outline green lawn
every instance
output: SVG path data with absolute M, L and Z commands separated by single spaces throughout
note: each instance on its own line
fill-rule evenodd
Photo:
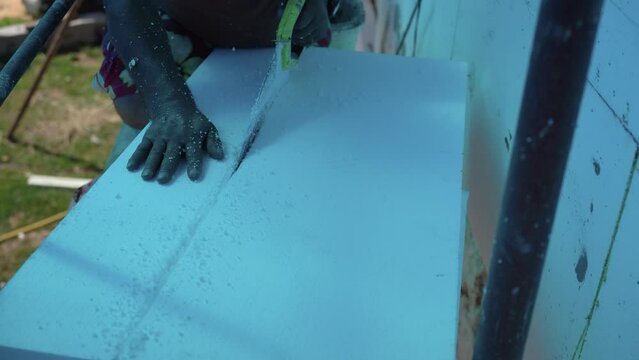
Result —
M 111 146 L 119 125 L 119 121 L 107 96 L 91 89 L 91 78 L 100 66 L 101 55 L 99 47 L 90 47 L 74 53 L 63 54 L 55 57 L 16 135 L 20 143 L 14 144 L 5 139 L 7 131 L 14 119 L 44 57 L 40 54 L 0 110 L 0 235 L 67 209 L 73 191 L 26 186 L 26 174 L 50 175 L 93 178 L 99 174 L 110 152 Z M 0 283 L 7 280 L 46 235 L 46 231 L 38 231 L 19 239 L 10 240 L 0 244 Z
M 0 18 L 0 27 L 18 24 L 24 23 L 26 21 L 24 18 L 12 17 L 7 17 L 3 18 Z

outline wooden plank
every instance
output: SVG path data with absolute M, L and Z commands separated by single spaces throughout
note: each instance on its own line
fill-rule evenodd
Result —
M 90 179 L 79 178 L 61 177 L 57 176 L 35 175 L 28 175 L 27 180 L 27 184 L 32 186 L 53 187 L 69 189 L 76 189 L 86 184 L 92 180 Z

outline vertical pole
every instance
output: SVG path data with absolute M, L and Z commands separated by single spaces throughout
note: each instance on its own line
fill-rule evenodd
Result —
M 39 70 L 35 80 L 31 87 L 27 96 L 24 100 L 19 112 L 10 128 L 6 138 L 10 141 L 16 142 L 15 133 L 30 104 L 32 98 L 35 94 L 43 77 L 46 72 L 53 57 L 57 52 L 62 42 L 63 36 L 71 21 L 76 15 L 84 0 L 75 0 L 75 1 L 68 13 L 59 26 L 54 34 L 49 48 L 48 48 L 45 60 Z
M 602 7 L 602 0 L 542 0 L 537 25 L 510 166 L 497 231 L 473 358 L 477 360 L 522 359 L 553 223 L 566 165 L 573 137 Z
M 9 60 L 0 71 L 0 106 L 1 106 L 40 50 L 44 45 L 73 3 L 74 0 L 55 0 L 55 1 L 40 20 Z

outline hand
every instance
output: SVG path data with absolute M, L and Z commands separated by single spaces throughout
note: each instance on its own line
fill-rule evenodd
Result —
M 314 44 L 327 37 L 330 27 L 327 5 L 327 0 L 306 0 L 303 8 L 297 20 L 294 28 L 292 40 L 295 45 L 307 46 Z
M 183 154 L 186 154 L 187 171 L 188 177 L 194 181 L 200 178 L 202 165 L 202 150 L 206 151 L 212 158 L 220 160 L 224 158 L 223 148 L 216 128 L 205 116 L 196 109 L 194 104 L 187 105 L 169 106 L 154 117 L 141 142 L 131 157 L 127 166 L 128 170 L 133 171 L 144 165 L 142 176 L 143 180 L 151 180 L 157 175 L 158 182 L 164 184 L 169 182 L 175 172 Z

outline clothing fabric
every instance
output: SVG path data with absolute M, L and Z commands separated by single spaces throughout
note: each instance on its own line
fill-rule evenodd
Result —
M 276 34 L 283 7 L 286 1 L 281 0 L 160 0 L 158 6 L 173 18 L 194 33 L 200 34 L 203 38 L 215 46 L 223 48 L 248 48 L 271 47 L 275 44 Z
M 185 79 L 189 77 L 201 63 L 213 50 L 213 46 L 188 30 L 166 14 L 161 14 L 162 25 L 167 35 L 170 49 L 174 60 Z M 93 79 L 93 88 L 104 91 L 113 99 L 133 94 L 138 91 L 125 63 L 120 58 L 109 36 L 107 31 L 102 42 L 103 60 L 101 67 Z
M 214 48 L 213 44 L 203 39 L 172 18 L 168 14 L 161 12 L 162 25 L 167 35 L 170 49 L 174 60 L 185 79 L 189 78 L 206 57 L 210 55 Z M 125 64 L 120 58 L 111 40 L 107 30 L 102 43 L 103 59 L 102 65 L 94 77 L 92 83 L 94 89 L 106 92 L 114 100 L 121 97 L 137 93 L 137 87 Z M 331 40 L 331 35 L 330 30 L 326 37 L 318 42 L 316 46 L 329 47 Z

